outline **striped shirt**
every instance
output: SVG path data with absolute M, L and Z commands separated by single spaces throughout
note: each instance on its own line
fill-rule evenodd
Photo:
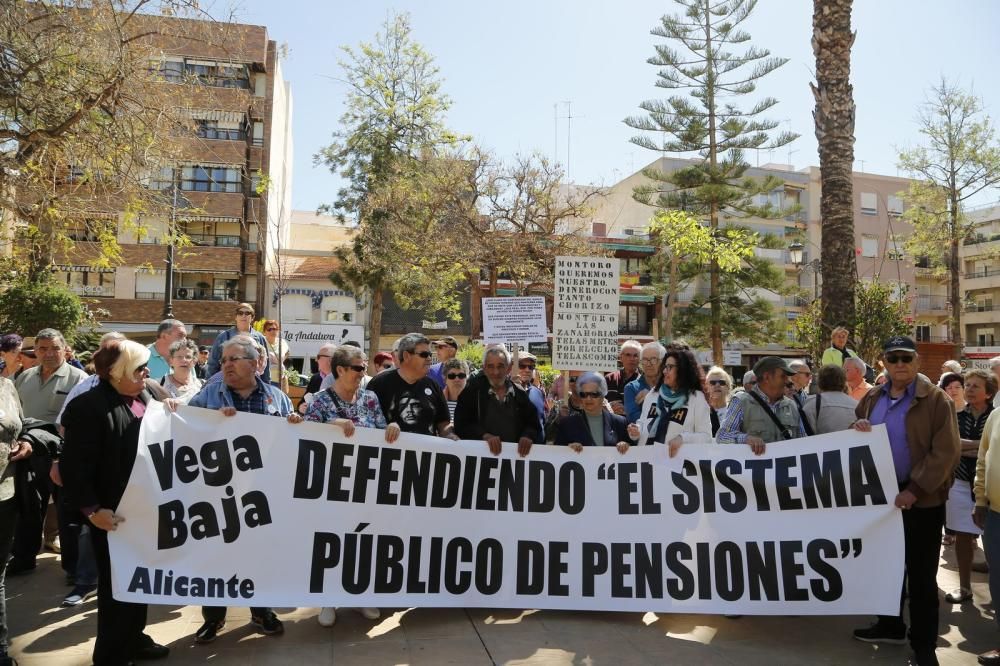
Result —
M 745 444 L 748 436 L 743 430 L 744 412 L 743 400 L 732 400 L 727 409 L 716 436 L 717 444 Z M 774 407 L 784 399 L 784 394 L 776 401 L 772 401 L 755 385 L 751 390 L 762 398 L 772 411 Z M 807 437 L 800 418 L 796 437 Z
M 973 414 L 969 405 L 957 413 L 957 417 L 960 436 L 963 439 L 979 441 L 981 439 L 985 424 L 994 407 L 988 403 L 985 411 L 977 417 Z M 958 465 L 955 470 L 954 479 L 973 483 L 975 476 L 977 458 L 962 456 Z

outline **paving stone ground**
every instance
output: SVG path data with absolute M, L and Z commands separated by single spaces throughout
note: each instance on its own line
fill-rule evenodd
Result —
M 202 622 L 198 607 L 151 606 L 147 632 L 173 651 L 164 664 L 235 665 L 239 666 L 332 664 L 341 665 L 453 664 L 472 665 L 583 664 L 587 665 L 678 664 L 738 666 L 824 664 L 907 664 L 908 646 L 875 646 L 854 641 L 850 631 L 871 621 L 866 617 L 746 617 L 731 620 L 720 616 L 531 610 L 449 609 L 384 609 L 381 620 L 367 620 L 352 610 L 340 609 L 335 627 L 321 628 L 315 619 L 319 609 L 276 609 L 286 628 L 283 636 L 269 637 L 256 634 L 248 624 L 249 609 L 230 609 L 227 625 L 215 642 L 204 647 L 194 643 L 193 635 Z M 58 607 L 67 590 L 55 555 L 41 555 L 36 573 L 7 580 L 8 610 L 13 654 L 22 666 L 73 666 L 89 664 L 96 623 L 96 600 L 71 610 Z M 944 666 L 976 664 L 975 654 L 1000 646 L 1000 635 L 993 620 L 985 574 L 974 574 L 974 602 L 955 607 L 942 601 L 938 657 Z M 939 581 L 942 593 L 958 586 L 951 549 L 944 549 Z

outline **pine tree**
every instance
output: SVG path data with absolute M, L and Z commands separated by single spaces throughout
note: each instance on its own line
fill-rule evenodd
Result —
M 768 193 L 781 185 L 779 178 L 752 179 L 745 175 L 750 166 L 745 157 L 747 150 L 779 148 L 798 138 L 789 132 L 774 132 L 779 122 L 761 117 L 778 102 L 773 98 L 763 98 L 744 111 L 736 103 L 756 90 L 756 82 L 788 61 L 756 46 L 745 46 L 752 37 L 741 27 L 756 5 L 756 0 L 674 0 L 684 9 L 680 15 L 663 17 L 651 33 L 668 41 L 655 47 L 657 53 L 647 61 L 658 68 L 657 86 L 668 90 L 688 90 L 688 96 L 673 95 L 665 100 L 650 100 L 639 105 L 648 115 L 626 118 L 626 124 L 645 133 L 631 139 L 637 145 L 663 153 L 695 156 L 690 166 L 669 172 L 650 167 L 643 172 L 651 183 L 636 190 L 636 199 L 663 209 L 681 209 L 705 219 L 713 233 L 724 239 L 722 224 L 726 218 L 748 217 L 777 218 L 792 212 L 754 203 L 755 195 Z M 721 365 L 724 300 L 719 262 L 713 258 L 708 261 L 710 306 L 709 333 L 714 361 Z

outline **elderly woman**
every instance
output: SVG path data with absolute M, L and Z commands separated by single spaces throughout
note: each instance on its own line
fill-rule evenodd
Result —
M 393 355 L 388 352 L 378 352 L 375 356 L 373 361 L 374 369 L 374 373 L 377 374 L 380 372 L 393 369 L 395 366 Z
M 22 428 L 22 411 L 18 395 L 11 380 L 5 377 L 0 379 L 0 664 L 14 663 L 7 653 L 8 647 L 8 631 L 6 617 L 5 578 L 7 562 L 11 552 L 17 515 L 17 500 L 15 496 L 15 471 L 18 466 L 18 462 L 27 458 L 32 454 L 32 447 L 27 441 L 19 440 L 18 436 Z
M 690 348 L 669 348 L 660 368 L 660 377 L 654 391 L 649 392 L 643 403 L 641 415 L 637 429 L 637 437 L 640 444 L 668 443 L 670 457 L 675 456 L 677 451 L 684 442 L 697 443 L 710 443 L 712 439 L 711 409 L 705 396 L 702 371 Z
M 100 381 L 96 387 L 80 395 L 67 405 L 62 421 L 65 426 L 65 443 L 60 467 L 68 504 L 82 513 L 93 527 L 90 531 L 98 567 L 98 625 L 93 657 L 94 664 L 126 664 L 134 659 L 165 657 L 169 651 L 144 634 L 147 612 L 147 605 L 117 601 L 112 594 L 108 532 L 114 531 L 127 515 L 127 509 L 120 511 L 119 503 L 125 490 L 137 452 L 140 425 L 151 395 L 144 389 L 150 350 L 134 341 L 123 340 L 100 349 L 93 358 Z
M 842 366 L 845 359 L 851 357 L 858 357 L 857 353 L 853 350 L 848 348 L 847 344 L 849 333 L 846 327 L 838 326 L 831 333 L 831 346 L 824 351 L 821 361 L 822 365 L 833 365 Z
M 640 353 L 640 376 L 626 385 L 624 392 L 624 403 L 627 421 L 631 424 L 637 422 L 640 416 L 642 403 L 650 389 L 654 388 L 658 382 L 660 374 L 660 367 L 667 350 L 661 343 L 654 341 L 642 346 Z
M 343 345 L 334 350 L 331 360 L 331 374 L 335 377 L 332 386 L 315 395 L 304 416 L 305 421 L 328 423 L 342 428 L 345 437 L 352 438 L 356 427 L 385 429 L 385 441 L 390 444 L 396 441 L 400 433 L 400 427 L 395 423 L 387 425 L 377 397 L 373 392 L 361 388 L 361 381 L 367 367 L 367 362 L 363 351 L 355 346 Z M 321 608 L 318 618 L 319 625 L 327 627 L 332 626 L 336 623 L 336 609 L 331 607 Z M 378 608 L 362 608 L 361 612 L 367 619 L 376 619 L 381 616 Z
M 616 446 L 619 452 L 623 454 L 628 450 L 630 437 L 628 430 L 626 419 L 605 409 L 605 397 L 608 391 L 606 380 L 602 375 L 594 372 L 585 372 L 575 379 L 575 394 L 581 400 L 582 412 L 570 413 L 559 421 L 555 442 L 556 445 L 567 445 L 579 454 L 584 446 Z
M 287 380 L 283 385 L 284 375 L 284 363 L 288 356 L 289 350 L 287 342 L 283 339 L 278 337 L 279 325 L 276 320 L 270 319 L 264 321 L 262 328 L 267 345 L 269 373 L 269 379 L 272 385 L 282 386 L 283 390 L 287 389 Z
M 180 403 L 185 404 L 202 389 L 202 381 L 195 376 L 194 368 L 199 347 L 190 339 L 182 339 L 171 344 L 168 354 L 168 362 L 172 371 L 163 377 L 160 383 L 169 396 L 177 399 Z
M 707 392 L 707 398 L 711 411 L 712 433 L 714 437 L 718 430 L 721 423 L 725 416 L 733 386 L 732 377 L 722 368 L 718 366 L 712 366 L 706 374 L 705 380 Z
M 831 364 L 821 367 L 817 378 L 819 393 L 808 398 L 803 406 L 803 412 L 813 431 L 817 435 L 849 429 L 856 419 L 855 410 L 858 402 L 847 394 L 847 385 L 846 374 L 843 367 Z
M 964 408 L 957 414 L 961 446 L 961 458 L 954 472 L 954 479 L 946 503 L 946 527 L 954 533 L 955 552 L 959 571 L 959 588 L 947 594 L 944 599 L 951 603 L 962 603 L 972 598 L 971 585 L 971 575 L 973 556 L 976 540 L 983 532 L 972 519 L 975 507 L 972 489 L 975 478 L 977 458 L 984 426 L 993 408 L 992 401 L 998 390 L 998 381 L 993 373 L 980 369 L 971 369 L 966 372 L 964 382 Z
M 12 333 L 0 337 L 0 359 L 2 359 L 2 369 L 0 369 L 0 376 L 11 380 L 12 381 L 22 368 L 21 353 L 23 340 L 19 335 Z
M 454 415 L 458 397 L 466 386 L 469 373 L 468 365 L 464 360 L 457 358 L 451 358 L 443 363 L 442 368 L 442 372 L 445 382 L 444 394 L 448 407 L 450 417 L 452 422 L 454 422 Z
M 941 376 L 939 380 L 938 386 L 943 389 L 952 401 L 955 406 L 956 412 L 959 413 L 965 409 L 966 403 L 964 388 L 965 380 L 961 374 L 952 372 L 948 372 Z

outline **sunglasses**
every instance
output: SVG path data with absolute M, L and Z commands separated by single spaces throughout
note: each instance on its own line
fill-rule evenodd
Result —
M 726 380 L 708 380 L 708 384 L 712 385 L 713 386 L 724 386 L 727 384 Z
M 136 376 L 140 375 L 147 370 L 147 364 L 144 363 L 135 369 L 134 373 Z
M 914 356 L 909 354 L 888 354 L 885 358 L 886 362 L 890 364 L 895 364 L 900 363 L 909 364 L 914 360 Z
M 603 395 L 599 392 L 590 392 L 585 391 L 577 393 L 580 398 L 599 398 Z
M 519 368 L 524 369 L 535 369 L 535 364 L 531 363 L 519 363 Z
M 384 370 L 390 369 L 394 367 L 392 363 L 385 363 L 380 367 Z
M 253 316 L 254 313 L 250 311 L 237 311 L 236 314 L 238 316 Z
M 410 352 L 413 354 L 425 359 L 431 358 L 432 354 L 430 351 L 423 351 L 421 352 Z
M 350 366 L 345 366 L 356 372 L 360 373 L 364 373 L 366 369 L 365 366 L 361 365 L 348 365 Z
M 447 375 L 447 379 L 453 380 L 458 379 L 466 379 L 467 376 L 466 373 L 450 373 Z

